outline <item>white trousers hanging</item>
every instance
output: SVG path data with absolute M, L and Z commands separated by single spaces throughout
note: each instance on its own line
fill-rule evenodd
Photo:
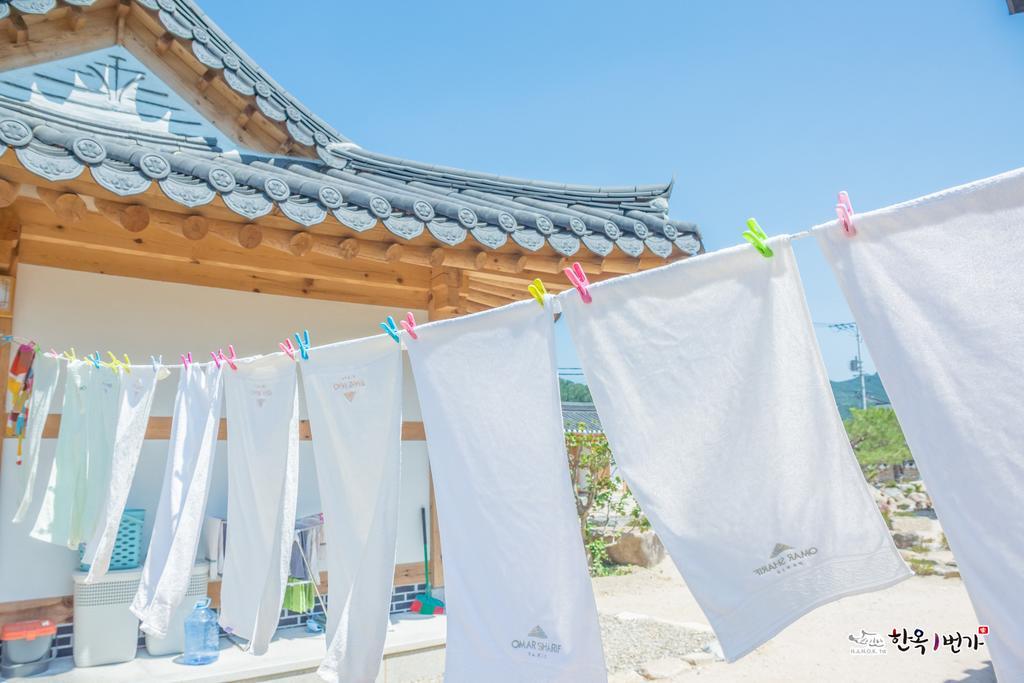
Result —
M 121 519 L 126 503 L 145 436 L 158 378 L 166 369 L 157 370 L 150 366 L 138 366 L 122 377 L 109 488 L 91 538 L 87 544 L 83 560 L 90 566 L 85 582 L 92 583 L 106 574 L 108 570 Z
M 277 628 L 288 574 L 294 530 L 298 476 L 298 402 L 296 363 L 282 353 L 239 362 L 237 370 L 226 370 L 225 385 L 228 422 L 228 497 L 226 557 L 222 584 L 220 624 L 227 630 L 249 641 L 248 650 L 263 655 Z
M 446 682 L 533 683 L 605 681 L 606 675 L 596 609 L 571 487 L 558 392 L 551 312 L 531 300 L 483 313 L 419 327 L 419 341 L 404 336 L 412 365 L 427 437 L 444 557 L 447 612 Z
M 766 259 L 749 246 L 732 248 L 661 268 L 591 286 L 593 303 L 584 305 L 575 290 L 562 295 L 563 311 L 616 464 L 716 632 L 727 660 L 740 658 L 815 607 L 848 595 L 884 588 L 910 576 L 871 497 L 844 430 L 819 353 L 789 238 L 772 240 L 775 256 Z
M 140 619 L 142 631 L 164 638 L 175 611 L 187 592 L 202 527 L 220 422 L 222 398 L 222 371 L 212 363 L 192 365 L 181 373 L 175 399 L 167 461 L 160 497 L 153 525 L 153 530 L 139 586 L 130 609 Z
M 23 444 L 23 453 L 28 465 L 22 499 L 11 522 L 20 523 L 26 518 L 34 496 L 39 469 L 39 454 L 43 431 L 50 409 L 53 397 L 61 377 L 62 361 L 43 353 L 36 353 L 33 365 L 33 386 L 29 401 L 28 416 Z
M 327 537 L 330 596 L 326 634 L 329 649 L 318 673 L 324 680 L 348 683 L 373 683 L 381 665 L 389 617 L 397 537 L 401 444 L 403 363 L 400 346 L 389 337 L 381 336 L 314 349 L 308 361 L 300 362 Z
M 956 560 L 980 624 L 990 626 L 986 640 L 999 681 L 1024 681 L 1024 502 L 1024 422 L 1021 418 L 1024 370 L 1024 311 L 1019 284 L 1024 255 L 1024 170 L 1019 170 L 888 209 L 855 216 L 856 236 L 848 239 L 834 225 L 818 234 L 819 243 L 839 281 L 877 367 Z

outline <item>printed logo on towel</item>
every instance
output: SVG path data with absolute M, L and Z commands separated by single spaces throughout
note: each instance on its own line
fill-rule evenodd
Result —
M 341 392 L 346 399 L 350 402 L 354 401 L 358 393 L 367 386 L 364 379 L 356 375 L 348 375 L 335 382 L 332 387 L 335 392 Z
M 752 571 L 759 576 L 772 573 L 781 574 L 804 565 L 818 552 L 817 548 L 812 546 L 801 549 L 782 543 L 776 543 L 767 562 Z
M 885 636 L 878 633 L 868 632 L 862 629 L 859 634 L 849 634 L 848 639 L 852 644 L 850 650 L 850 655 L 883 655 L 887 654 L 886 641 Z
M 536 625 L 528 633 L 525 639 L 515 639 L 510 643 L 513 649 L 525 651 L 528 656 L 538 658 L 546 658 L 553 654 L 559 654 L 562 646 L 560 643 L 550 641 L 546 633 L 540 625 Z
M 269 386 L 265 384 L 256 384 L 250 391 L 250 393 L 254 398 L 258 406 L 262 408 L 273 392 Z

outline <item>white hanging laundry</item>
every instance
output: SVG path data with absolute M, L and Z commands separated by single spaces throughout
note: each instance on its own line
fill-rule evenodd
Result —
M 887 587 L 912 575 L 894 546 L 852 452 L 819 353 L 789 238 L 771 240 L 775 255 L 767 259 L 745 245 L 650 271 L 590 286 L 594 303 L 584 305 L 575 290 L 562 295 L 563 312 L 613 455 L 622 474 L 715 631 L 728 661 L 739 659 L 814 608 L 842 597 Z
M 84 583 L 93 583 L 107 573 L 122 517 L 145 436 L 158 379 L 169 372 L 164 368 L 155 369 L 149 366 L 138 366 L 122 377 L 109 488 L 90 541 L 86 545 L 83 561 L 91 566 Z
M 404 335 L 412 365 L 426 432 L 444 553 L 445 593 L 447 618 L 446 681 L 453 683 L 485 681 L 491 683 L 603 681 L 607 679 L 596 609 L 572 493 L 560 411 L 551 312 L 531 300 L 470 316 L 417 327 L 418 341 Z
M 65 391 L 60 431 L 53 466 L 44 498 L 31 537 L 75 549 L 91 535 L 99 514 L 99 507 L 109 485 L 120 383 L 119 375 L 106 367 L 95 367 L 91 362 L 78 361 L 69 363 Z
M 12 522 L 19 523 L 25 519 L 34 498 L 37 478 L 39 473 L 39 454 L 43 431 L 55 391 L 61 376 L 62 361 L 43 353 L 37 353 L 32 365 L 33 379 L 32 392 L 29 399 L 28 415 L 23 444 L 23 454 L 28 463 L 23 496 Z
M 165 637 L 173 615 L 187 592 L 200 538 L 220 424 L 222 399 L 222 370 L 212 363 L 192 365 L 181 373 L 176 394 L 167 459 L 160 497 L 153 525 L 153 530 L 139 586 L 130 609 L 140 619 L 142 630 L 157 637 Z
M 403 363 L 400 346 L 388 337 L 382 336 L 317 348 L 300 365 L 311 430 L 328 547 L 327 568 L 330 584 L 330 602 L 326 634 L 329 649 L 318 673 L 326 681 L 375 681 L 380 668 L 389 618 L 397 538 L 401 440 Z
M 1024 375 L 1024 305 L 1017 284 L 1024 259 L 1024 168 L 880 211 L 854 216 L 855 237 L 846 237 L 834 225 L 817 232 L 819 244 L 835 273 L 871 353 L 936 510 L 981 625 L 990 627 L 986 640 L 999 681 L 1024 681 L 1024 593 L 1020 588 L 1024 554 L 1024 457 L 1024 422 L 1021 418 L 1021 379 Z
M 248 650 L 257 655 L 265 652 L 278 624 L 286 585 L 294 533 L 298 477 L 298 400 L 296 363 L 282 353 L 238 362 L 237 370 L 226 370 L 225 384 L 228 425 L 228 476 L 227 545 L 221 593 L 220 625 L 228 631 L 249 641 Z

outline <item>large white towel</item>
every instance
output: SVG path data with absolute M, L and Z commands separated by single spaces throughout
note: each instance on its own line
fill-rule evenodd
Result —
M 287 579 L 294 533 L 298 478 L 298 408 L 297 375 L 293 361 L 282 353 L 238 362 L 238 370 L 226 370 L 225 385 L 228 426 L 228 489 L 226 557 L 221 592 L 220 624 L 227 630 L 249 641 L 248 650 L 257 655 L 264 653 L 277 628 Z
M 446 681 L 453 683 L 488 681 L 494 683 L 603 681 L 607 679 L 595 605 L 571 488 L 560 410 L 551 313 L 530 300 L 484 313 L 418 327 L 419 340 L 406 339 L 425 427 L 443 545 L 447 610 Z
M 990 627 L 987 641 L 999 681 L 1024 681 L 1024 591 L 1020 588 L 1024 566 L 1024 440 L 1021 381 L 1024 376 L 1024 304 L 1017 284 L 1024 259 L 1024 169 L 877 212 L 855 216 L 856 236 L 848 239 L 834 225 L 818 233 L 819 242 L 839 281 L 867 343 L 924 480 L 981 624 Z
M 158 637 L 165 637 L 173 615 L 187 592 L 201 531 L 220 424 L 222 397 L 222 370 L 212 363 L 192 365 L 181 373 L 175 399 L 168 453 L 161 493 L 154 521 L 151 539 L 138 589 L 130 609 L 140 620 L 142 630 Z
M 28 415 L 23 444 L 24 457 L 28 462 L 28 470 L 25 476 L 24 494 L 12 521 L 19 524 L 25 519 L 33 500 L 39 469 L 39 452 L 44 428 L 55 391 L 61 376 L 62 360 L 43 353 L 36 353 L 33 365 L 33 386 L 29 401 Z
M 574 290 L 562 296 L 564 314 L 616 463 L 721 641 L 726 658 L 732 661 L 753 650 L 809 610 L 844 596 L 883 588 L 910 576 L 871 497 L 842 426 L 819 353 L 789 238 L 772 240 L 775 256 L 767 260 L 747 245 L 639 274 L 592 285 L 593 304 L 583 304 Z
M 328 653 L 318 672 L 324 680 L 358 683 L 375 681 L 380 668 L 387 630 L 394 571 L 398 518 L 402 409 L 402 381 L 403 369 L 401 349 L 389 336 L 378 337 L 317 348 L 300 365 L 311 430 L 328 547 L 327 566 L 330 588 L 327 629 Z
M 83 561 L 90 566 L 84 583 L 93 583 L 107 573 L 122 517 L 145 436 L 158 379 L 169 371 L 164 368 L 156 368 L 149 366 L 137 366 L 122 378 L 109 488 L 101 509 L 91 540 L 87 543 Z
M 60 432 L 48 485 L 31 537 L 75 549 L 90 537 L 99 513 L 100 504 L 108 487 L 120 388 L 120 376 L 107 367 L 96 367 L 90 362 L 76 361 L 69 364 L 65 389 Z

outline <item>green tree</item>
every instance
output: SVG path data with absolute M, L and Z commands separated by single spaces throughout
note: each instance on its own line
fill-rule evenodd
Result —
M 591 573 L 595 575 L 605 575 L 612 572 L 606 549 L 608 545 L 624 532 L 636 528 L 644 530 L 649 528 L 649 523 L 634 500 L 631 493 L 620 477 L 611 475 L 614 460 L 606 437 L 599 433 L 566 433 L 565 438 L 570 470 L 581 534 L 587 552 Z M 628 523 L 623 527 L 612 530 L 608 525 L 613 514 L 628 518 Z
M 844 422 L 850 442 L 861 466 L 900 464 L 913 458 L 894 411 L 886 407 L 870 407 L 864 410 L 854 408 L 850 410 L 851 417 Z
M 588 387 L 584 384 L 574 382 L 560 378 L 559 380 L 561 400 L 567 402 L 581 402 L 588 403 L 593 401 Z

